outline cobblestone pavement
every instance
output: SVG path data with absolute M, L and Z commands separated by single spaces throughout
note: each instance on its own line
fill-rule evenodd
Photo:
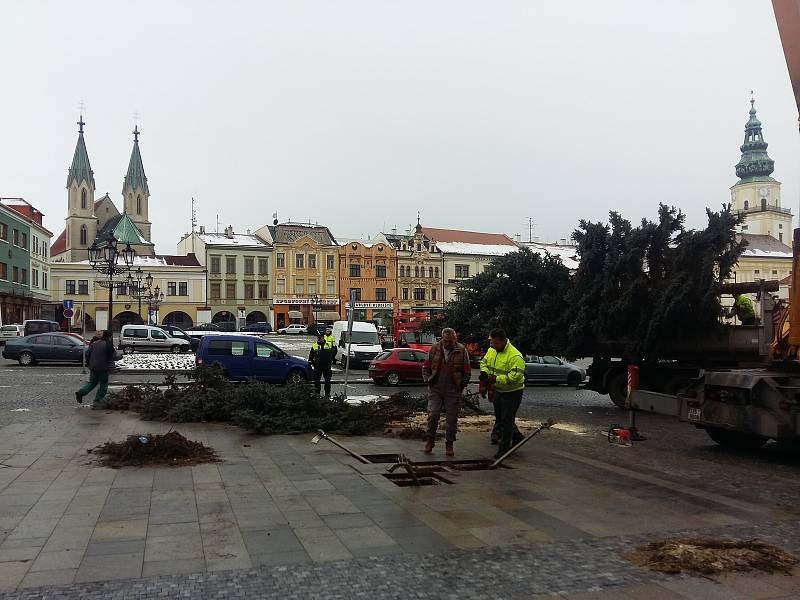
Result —
M 559 427 L 536 436 L 512 461 L 510 470 L 445 474 L 454 484 L 418 489 L 398 488 L 382 476 L 386 465 L 360 465 L 331 445 L 311 446 L 306 436 L 255 437 L 227 425 L 180 425 L 180 432 L 218 448 L 226 462 L 183 469 L 104 469 L 88 463 L 85 448 L 138 431 L 166 432 L 168 425 L 138 422 L 133 416 L 75 408 L 73 393 L 82 377 L 79 368 L 62 366 L 25 368 L 0 362 L 0 562 L 0 589 L 12 589 L 7 598 L 148 598 L 156 596 L 330 598 L 528 598 L 559 593 L 569 598 L 800 598 L 800 578 L 777 575 L 703 580 L 646 573 L 621 559 L 620 553 L 643 541 L 681 532 L 764 539 L 800 555 L 800 482 L 797 455 L 773 445 L 750 455 L 716 447 L 702 431 L 658 415 L 643 415 L 638 425 L 649 439 L 630 448 L 608 445 L 603 436 L 610 423 L 626 420 L 606 397 L 563 387 L 527 387 L 520 415 L 539 420 L 555 417 Z M 346 441 L 361 453 L 403 452 L 420 461 L 418 442 L 388 438 L 356 438 Z M 460 435 L 456 458 L 489 456 L 493 451 L 483 432 Z M 353 395 L 388 389 L 355 385 Z M 126 376 L 124 381 L 145 381 L 147 376 Z M 432 458 L 444 459 L 438 445 Z

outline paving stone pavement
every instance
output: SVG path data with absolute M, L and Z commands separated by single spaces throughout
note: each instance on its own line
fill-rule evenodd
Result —
M 11 424 L 0 429 L 0 588 L 8 598 L 140 598 L 157 596 L 331 598 L 531 598 L 543 595 L 592 598 L 620 592 L 625 597 L 669 598 L 716 597 L 789 597 L 800 592 L 800 577 L 768 576 L 730 578 L 716 582 L 644 572 L 620 557 L 625 550 L 654 537 L 686 533 L 764 539 L 800 555 L 800 513 L 796 507 L 752 502 L 746 494 L 721 495 L 654 468 L 630 469 L 607 461 L 600 452 L 577 453 L 567 444 L 549 444 L 547 432 L 524 448 L 507 469 L 492 471 L 441 471 L 452 484 L 404 489 L 385 478 L 386 464 L 361 464 L 328 442 L 312 445 L 309 436 L 255 436 L 231 426 L 215 424 L 180 424 L 182 434 L 217 448 L 225 462 L 191 467 L 106 469 L 97 465 L 86 451 L 100 443 L 138 432 L 165 433 L 171 425 L 142 422 L 130 414 L 76 409 L 62 419 Z M 378 437 L 342 439 L 362 455 L 401 451 L 416 459 L 446 461 L 438 445 L 432 458 L 421 455 L 417 441 Z M 481 433 L 463 433 L 457 445 L 458 458 L 486 458 L 493 450 Z M 759 586 L 773 596 L 747 592 Z

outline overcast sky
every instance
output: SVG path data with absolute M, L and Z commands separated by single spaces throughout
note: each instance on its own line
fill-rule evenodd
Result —
M 216 219 L 240 232 L 279 219 L 319 221 L 341 238 L 366 236 L 415 223 L 418 210 L 426 226 L 528 235 L 528 216 L 535 222 L 534 235 L 548 241 L 569 236 L 580 218 L 604 219 L 612 208 L 634 220 L 655 215 L 658 201 L 681 206 L 692 226 L 703 226 L 705 206 L 716 207 L 729 200 L 752 88 L 777 178 L 783 185 L 783 204 L 797 213 L 800 194 L 800 144 L 795 106 L 770 1 L 763 0 L 581 1 L 576 2 L 397 0 L 205 2 L 10 2 L 0 6 L 0 66 L 2 73 L 0 160 L 0 196 L 22 196 L 46 213 L 45 225 L 59 234 L 66 218 L 66 177 L 76 143 L 79 102 L 85 102 L 86 140 L 99 196 L 107 191 L 121 209 L 121 188 L 131 151 L 134 113 L 139 113 L 141 151 L 151 193 L 150 214 L 158 253 L 173 253 L 180 235 L 190 229 L 190 197 L 196 198 L 199 222 L 213 231 Z

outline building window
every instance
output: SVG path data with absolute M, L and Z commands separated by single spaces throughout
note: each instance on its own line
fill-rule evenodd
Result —
M 82 189 L 81 194 L 81 209 L 86 209 L 87 207 L 87 194 L 86 189 Z
M 276 279 L 276 293 L 279 294 L 284 294 L 285 292 L 285 279 Z
M 349 298 L 354 300 L 355 301 L 360 301 L 361 299 L 361 288 L 350 288 L 350 294 Z
M 74 295 L 76 292 L 76 284 L 75 280 L 66 280 L 65 283 L 65 294 L 70 295 Z
M 38 243 L 38 239 L 36 235 L 32 236 L 31 252 L 35 254 L 38 254 L 39 247 Z
M 350 265 L 350 277 L 360 277 L 361 275 L 361 268 L 360 264 L 353 263 L 351 264 Z
M 329 254 L 326 258 L 326 265 L 328 270 L 333 270 L 334 268 L 335 263 L 334 256 Z
M 435 275 L 434 275 L 438 280 L 439 276 L 439 267 L 435 267 L 434 271 Z
M 299 295 L 305 294 L 305 280 L 303 279 L 296 279 L 295 284 L 295 293 Z
M 754 272 L 755 275 L 759 275 L 760 273 L 760 269 L 755 269 Z
M 226 274 L 236 274 L 236 256 L 226 256 Z
M 778 224 L 778 228 L 781 229 L 783 228 L 783 224 Z
M 277 253 L 276 256 L 276 264 L 277 268 L 285 268 L 285 254 L 283 253 Z
M 419 242 L 417 242 L 416 247 L 417 252 L 421 252 L 421 243 Z
M 8 267 L 7 263 L 1 262 L 0 263 L 0 280 L 8 280 Z M 74 286 L 74 281 L 73 284 Z
M 299 269 L 304 269 L 304 254 L 296 254 L 295 256 L 296 268 Z
M 16 283 L 20 282 L 19 281 L 19 270 L 17 266 L 13 266 L 12 269 L 12 281 Z
M 27 234 L 23 232 L 22 234 L 21 232 L 21 247 L 27 249 L 28 247 L 28 238 Z
M 31 284 L 32 282 L 32 286 L 37 287 L 39 286 L 39 271 L 36 269 L 32 269 L 31 273 L 32 279 Z
M 0 240 L 6 241 L 7 243 L 8 239 L 8 228 L 7 224 L 3 223 L 0 223 Z
M 129 291 L 126 283 L 122 282 L 117 284 L 116 285 L 116 292 L 117 296 L 121 296 L 128 295 Z
M 399 268 L 399 277 L 401 277 L 401 278 L 405 276 L 405 267 L 402 265 L 400 265 Z
M 21 269 L 21 278 L 20 283 L 24 284 L 28 284 L 27 269 L 22 268 L 24 269 Z
M 88 280 L 78 280 L 78 294 L 81 295 L 88 295 Z
M 781 231 L 779 234 L 779 241 L 782 242 L 783 242 L 783 234 Z
M 425 289 L 423 288 L 414 288 L 414 300 L 418 301 L 421 300 L 425 300 Z
M 744 210 L 748 210 L 749 208 L 749 202 L 748 200 L 744 200 Z
M 431 288 L 431 293 L 430 297 L 432 301 L 435 301 L 437 298 L 437 289 L 435 288 Z
M 330 296 L 334 295 L 336 293 L 335 286 L 335 280 L 331 279 L 329 279 L 326 283 L 326 293 Z
M 376 268 L 376 277 L 379 278 L 386 278 L 386 266 L 384 265 L 377 265 Z
M 315 279 L 309 279 L 308 282 L 308 291 L 309 295 L 313 295 L 317 293 L 317 280 Z
M 212 274 L 219 274 L 221 271 L 221 256 L 211 256 L 211 266 L 210 270 Z
M 264 299 L 268 298 L 269 296 L 269 284 L 267 283 L 260 283 L 259 285 L 258 283 L 258 288 L 259 298 Z
M 404 300 L 408 300 L 409 298 L 409 292 L 408 288 L 402 288 L 402 299 Z
M 210 295 L 212 300 L 219 300 L 221 296 L 221 284 L 217 282 L 210 284 Z
M 188 296 L 188 282 L 179 282 L 178 285 L 178 295 L 181 296 Z
M 259 258 L 258 263 L 258 267 L 259 275 L 268 275 L 269 273 L 268 264 L 268 260 L 265 258 Z
M 317 255 L 315 254 L 309 254 L 308 257 L 308 268 L 311 269 L 316 269 L 317 267 L 316 262 Z
M 433 267 L 429 267 L 428 270 L 428 276 L 429 278 L 433 278 L 434 276 L 434 271 Z
M 417 278 L 419 277 L 419 266 L 415 266 L 414 269 L 414 277 Z
M 455 278 L 469 278 L 469 265 L 461 265 L 455 264 Z
M 772 270 L 772 274 L 775 275 L 779 274 L 778 273 L 778 270 Z
M 142 210 L 141 203 L 141 196 L 137 194 L 136 205 L 136 210 L 137 214 L 141 214 Z
M 386 288 L 376 288 L 375 293 L 375 297 L 376 301 L 386 301 Z
M 244 298 L 247 299 L 253 299 L 254 297 L 254 284 L 250 283 L 245 283 L 244 286 Z
M 42 275 L 42 288 L 46 290 L 48 289 L 48 274 L 43 272 Z M 0 279 L 2 279 L 2 272 L 1 274 L 2 269 L 0 269 Z
M 13 235 L 12 233 L 13 239 L 13 244 L 19 246 L 19 232 L 17 229 L 13 229 Z
M 250 257 L 245 257 L 244 262 L 245 275 L 254 275 L 254 258 Z
M 170 280 L 167 284 L 167 296 L 176 296 L 177 294 L 177 282 L 171 281 Z
M 226 282 L 226 299 L 236 299 L 236 282 Z
M 748 225 L 742 225 L 742 230 L 748 230 Z

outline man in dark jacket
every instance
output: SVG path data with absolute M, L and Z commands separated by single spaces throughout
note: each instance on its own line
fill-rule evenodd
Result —
M 105 330 L 100 337 L 96 337 L 91 341 L 87 353 L 87 365 L 90 371 L 90 379 L 82 388 L 75 393 L 77 402 L 82 403 L 84 397 L 97 385 L 97 391 L 92 405 L 97 407 L 107 394 L 109 370 L 115 354 L 113 343 L 113 337 L 111 331 Z
M 319 394 L 321 390 L 321 379 L 324 374 L 325 384 L 325 397 L 329 398 L 331 394 L 331 385 L 332 371 L 331 367 L 335 357 L 336 349 L 332 341 L 328 340 L 324 334 L 320 333 L 317 338 L 317 342 L 313 344 L 309 357 L 309 361 L 313 368 L 315 388 L 315 393 Z

